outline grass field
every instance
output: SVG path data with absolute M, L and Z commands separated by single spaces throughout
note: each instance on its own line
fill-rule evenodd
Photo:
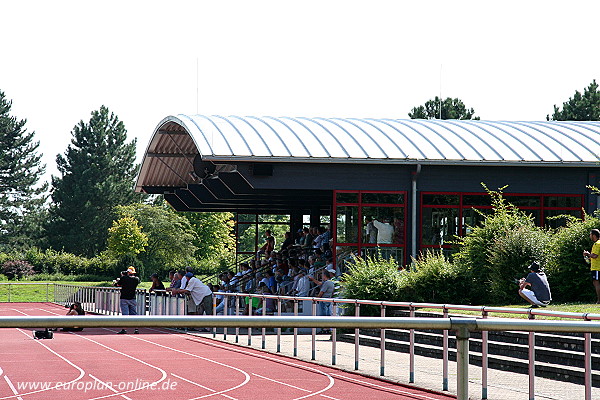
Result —
M 0 282 L 0 302 L 42 302 L 54 300 L 54 287 L 53 283 L 80 286 L 96 286 L 103 287 L 112 286 L 112 282 L 105 281 L 101 282 L 78 282 L 66 281 L 44 282 Z M 567 303 L 563 304 L 552 304 L 545 308 L 541 308 L 537 310 L 579 313 L 587 313 L 600 314 L 600 305 L 587 303 Z M 527 315 L 523 314 L 490 313 L 489 317 L 527 318 Z M 476 316 L 480 316 L 481 312 L 471 311 L 451 311 L 452 314 Z M 506 305 L 498 307 L 515 308 L 527 308 L 527 304 L 518 304 L 514 305 Z M 141 289 L 147 289 L 151 286 L 151 282 L 142 282 L 139 287 Z M 439 309 L 419 309 L 422 311 L 441 312 Z M 536 316 L 536 319 L 558 319 L 553 317 Z

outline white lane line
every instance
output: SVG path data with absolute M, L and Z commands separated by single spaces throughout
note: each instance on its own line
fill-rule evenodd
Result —
M 253 375 L 266 380 L 286 386 L 302 391 L 312 393 L 312 391 L 307 389 L 306 389 L 296 386 L 280 381 L 270 378 L 262 376 L 258 374 L 253 373 Z M 333 400 L 341 400 L 327 395 L 321 394 L 319 396 L 324 397 Z
M 374 388 L 383 389 L 390 391 L 397 392 L 399 393 L 430 400 L 437 400 L 438 398 L 407 391 L 402 390 L 377 384 L 364 381 L 335 373 L 331 374 L 345 380 L 353 381 L 362 385 L 373 386 Z
M 235 400 L 234 398 L 224 394 L 225 392 L 236 389 L 246 384 L 250 380 L 250 376 L 246 372 L 235 367 L 202 357 L 189 353 L 161 345 L 160 344 L 143 339 L 134 336 L 134 338 L 174 351 L 178 352 L 215 363 L 223 366 L 237 370 L 246 376 L 246 378 L 243 383 L 235 387 L 220 392 L 216 392 L 214 389 L 204 388 L 215 393 L 206 396 L 202 396 L 194 399 L 199 399 L 205 397 L 216 395 L 221 395 L 228 398 Z M 59 314 L 43 309 L 38 310 L 52 314 L 59 315 Z M 91 340 L 79 334 L 72 332 L 70 333 L 88 340 Z M 183 378 L 179 378 L 196 385 L 202 387 L 201 385 Z M 105 328 L 101 328 L 114 333 L 117 331 L 111 329 Z M 124 393 L 128 393 L 131 391 L 127 391 L 123 392 L 120 392 L 120 394 Z M 95 400 L 103 397 L 98 397 L 90 400 Z M 102 346 L 106 347 L 106 346 L 99 344 Z M 110 396 L 103 396 L 108 397 Z
M 171 375 L 179 379 L 189 383 L 196 386 L 200 387 L 204 389 L 212 392 L 216 392 L 216 390 L 206 387 L 198 383 L 187 379 L 175 374 L 171 373 Z M 228 395 L 222 394 L 222 396 L 228 398 L 232 400 L 237 400 L 237 399 L 233 397 Z
M 23 400 L 23 398 L 21 397 L 11 381 L 8 377 L 9 376 L 4 375 L 4 378 L 14 395 L 16 395 L 11 397 L 16 397 L 17 400 Z
M 204 357 L 191 353 L 170 347 L 148 340 L 141 338 L 137 336 L 129 336 L 131 337 L 144 342 L 152 344 L 159 347 L 200 359 L 219 365 L 235 370 L 243 374 L 245 378 L 243 382 L 231 388 L 220 391 L 216 391 L 213 393 L 198 397 L 193 398 L 188 400 L 195 400 L 213 396 L 217 395 L 221 395 L 228 392 L 239 388 L 247 384 L 250 380 L 250 375 L 245 371 L 233 366 L 229 365 Z M 107 328 L 103 328 L 105 329 L 114 332 L 114 331 Z M 168 333 L 172 335 L 174 334 Z
M 299 400 L 316 395 L 320 395 L 333 387 L 335 380 L 330 374 L 315 368 L 295 363 L 281 359 L 276 360 L 266 356 L 257 353 L 245 351 L 232 345 L 226 346 L 221 345 L 213 341 L 197 340 L 202 337 L 194 336 L 194 341 L 201 343 L 228 350 L 237 352 L 243 354 L 249 355 L 253 357 L 261 358 L 272 362 L 279 363 L 313 372 L 324 376 L 328 378 L 329 384 L 324 388 L 318 391 L 293 399 L 294 400 Z M 173 335 L 190 338 L 191 336 L 167 331 L 168 334 Z M 150 328 L 152 330 L 165 333 L 165 330 L 162 330 Z
M 3 371 L 1 367 L 0 368 L 0 377 L 3 373 Z
M 149 385 L 157 385 L 161 382 L 166 379 L 167 375 L 166 371 L 156 366 L 150 364 L 144 361 L 109 347 L 103 344 L 89 338 L 85 336 L 77 334 L 74 332 L 68 332 L 71 334 L 79 337 L 96 344 L 109 350 L 143 364 L 155 369 L 162 373 L 162 377 L 158 380 Z M 117 393 L 121 395 L 141 390 L 141 388 L 136 388 L 128 390 L 119 392 Z M 87 400 L 96 400 L 115 396 L 115 394 L 109 394 L 107 395 L 101 396 L 89 399 Z M 26 315 L 28 314 L 22 313 Z
M 49 351 L 63 360 L 81 372 L 78 377 L 65 384 L 70 384 L 77 381 L 81 379 L 85 376 L 85 371 L 81 368 L 70 361 L 50 348 L 39 340 L 33 340 L 37 343 L 45 348 Z M 55 387 L 48 387 L 50 388 L 46 388 L 19 394 L 22 396 L 42 392 L 51 390 Z M 30 334 L 26 332 L 21 329 L 17 328 L 17 332 L 18 331 L 22 333 L 29 338 L 31 338 Z M 0 400 L 11 399 L 17 396 L 8 396 L 6 397 L 1 397 Z M 28 315 L 18 310 L 14 310 L 24 315 Z
M 115 389 L 110 385 L 96 377 L 91 374 L 88 374 L 91 378 L 105 387 L 109 390 L 113 391 L 113 393 L 118 394 L 119 394 L 119 391 Z M 129 400 L 133 400 L 127 396 L 123 395 L 121 395 L 124 399 Z

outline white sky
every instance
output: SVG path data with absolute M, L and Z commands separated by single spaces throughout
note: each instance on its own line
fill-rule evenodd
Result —
M 104 104 L 124 122 L 130 138 L 138 138 L 138 156 L 140 162 L 155 126 L 166 116 L 182 113 L 196 114 L 297 116 L 407 118 L 408 111 L 437 95 L 460 98 L 484 120 L 542 120 L 578 90 L 582 91 L 595 79 L 600 82 L 600 1 L 503 0 L 451 1 L 307 0 L 245 1 L 112 1 L 46 1 L 0 1 L 2 44 L 0 48 L 0 88 L 13 103 L 11 115 L 27 120 L 27 130 L 36 132 L 49 174 L 56 174 L 55 157 L 64 152 L 71 139 L 71 130 L 81 119 L 88 123 L 91 112 Z

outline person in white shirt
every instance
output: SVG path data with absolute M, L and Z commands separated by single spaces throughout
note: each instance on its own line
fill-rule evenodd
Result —
M 377 220 L 373 220 L 373 224 L 377 230 L 377 244 L 392 244 L 392 240 L 394 232 L 394 227 L 390 224 L 390 220 L 388 217 L 384 217 L 382 222 Z
M 188 306 L 188 314 L 194 314 L 201 315 L 205 313 L 212 316 L 213 310 L 212 292 L 210 288 L 197 278 L 189 271 L 185 276 L 187 280 L 185 288 L 176 289 L 171 292 L 175 294 L 186 294 L 190 295 L 192 301 Z

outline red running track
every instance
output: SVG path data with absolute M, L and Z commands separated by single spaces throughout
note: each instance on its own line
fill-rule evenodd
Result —
M 116 335 L 117 329 L 87 328 L 82 332 L 54 332 L 53 340 L 33 340 L 32 329 L 0 329 L 1 356 L 0 361 L 0 399 L 34 400 L 41 399 L 162 399 L 218 399 L 241 400 L 273 399 L 282 400 L 319 399 L 338 400 L 397 399 L 418 400 L 455 399 L 453 396 L 429 392 L 269 353 L 163 329 L 142 328 L 139 335 Z M 42 303 L 1 303 L 0 316 L 37 315 L 65 315 L 65 309 L 57 305 Z

